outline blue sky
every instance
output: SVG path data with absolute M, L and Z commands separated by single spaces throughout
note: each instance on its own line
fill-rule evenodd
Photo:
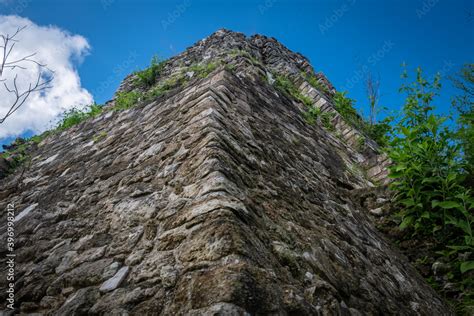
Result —
M 176 54 L 220 28 L 225 28 L 251 35 L 257 33 L 275 37 L 292 50 L 300 52 L 309 58 L 315 70 L 324 72 L 337 89 L 349 89 L 349 96 L 357 100 L 357 107 L 365 112 L 367 103 L 361 69 L 368 69 L 381 79 L 381 97 L 380 104 L 394 110 L 399 109 L 403 102 L 403 96 L 397 92 L 400 85 L 401 63 L 405 62 L 411 70 L 420 65 L 429 77 L 440 70 L 445 75 L 450 75 L 459 70 L 463 63 L 474 62 L 474 0 L 377 1 L 373 0 L 319 1 L 285 1 L 281 0 L 243 1 L 198 1 L 194 0 L 158 1 L 94 0 L 80 1 L 0 0 L 0 15 L 15 14 L 29 19 L 39 25 L 55 25 L 72 33 L 84 36 L 91 46 L 90 53 L 79 66 L 79 73 L 83 86 L 93 95 L 96 102 L 101 103 L 111 98 L 123 77 L 134 70 L 145 67 L 155 53 L 165 58 Z M 436 103 L 439 112 L 448 112 L 450 108 L 450 98 L 455 91 L 445 80 L 442 94 Z

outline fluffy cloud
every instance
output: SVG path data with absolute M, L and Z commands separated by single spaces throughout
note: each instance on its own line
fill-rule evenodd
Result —
M 12 52 L 10 60 L 14 60 L 36 52 L 35 59 L 44 64 L 55 73 L 50 89 L 40 93 L 36 92 L 30 96 L 22 107 L 0 124 L 0 139 L 10 136 L 16 136 L 28 131 L 39 133 L 50 127 L 52 122 L 64 111 L 73 107 L 80 107 L 93 102 L 93 97 L 88 91 L 81 87 L 81 82 L 76 67 L 84 58 L 88 54 L 90 47 L 86 39 L 79 35 L 74 35 L 55 26 L 39 26 L 28 19 L 16 16 L 0 16 L 0 34 L 13 34 L 19 27 L 26 26 L 28 27 L 18 34 L 18 40 Z M 36 81 L 39 69 L 30 63 L 26 63 L 27 69 L 5 69 L 2 79 L 12 80 L 17 73 L 20 90 L 27 88 L 28 84 Z M 2 83 L 0 87 L 0 117 L 4 116 L 11 106 L 14 96 L 6 90 Z M 0 58 L 3 58 L 3 51 L 0 51 Z

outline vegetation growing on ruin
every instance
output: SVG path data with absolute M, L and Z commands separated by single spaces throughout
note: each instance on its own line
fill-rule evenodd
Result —
M 155 55 L 152 59 L 149 67 L 144 70 L 135 72 L 135 74 L 137 77 L 136 82 L 140 87 L 144 88 L 148 88 L 152 86 L 156 83 L 158 78 L 162 72 L 166 64 L 166 60 L 161 59 Z
M 78 108 L 73 108 L 63 113 L 62 117 L 58 124 L 56 128 L 58 130 L 65 130 L 73 126 L 78 124 L 87 119 L 91 117 L 94 117 L 100 114 L 103 110 L 102 105 L 92 104 L 82 109 Z
M 346 122 L 373 140 L 382 147 L 384 147 L 388 144 L 389 136 L 391 129 L 391 124 L 392 118 L 388 117 L 379 122 L 371 123 L 356 111 L 355 106 L 355 100 L 347 97 L 347 92 L 336 92 L 332 100 L 335 107 L 339 114 L 343 117 Z
M 427 276 L 429 282 L 452 302 L 459 313 L 464 313 L 474 305 L 474 224 L 473 167 L 474 130 L 473 125 L 474 66 L 470 64 L 465 66 L 454 82 L 462 93 L 454 98 L 453 104 L 458 111 L 457 127 L 453 128 L 444 123 L 452 117 L 435 114 L 433 102 L 441 87 L 439 77 L 430 82 L 424 78 L 421 69 L 417 69 L 415 82 L 403 84 L 399 92 L 406 93 L 406 101 L 402 109 L 400 118 L 395 122 L 391 116 L 379 122 L 371 122 L 358 113 L 354 106 L 355 101 L 347 97 L 346 92 L 336 92 L 332 98 L 335 108 L 346 122 L 385 148 L 393 163 L 390 169 L 390 177 L 394 179 L 390 186 L 396 194 L 394 202 L 397 210 L 391 217 L 393 222 L 398 224 L 402 233 L 398 241 L 409 240 L 422 243 L 428 241 L 423 245 L 431 255 L 431 262 L 445 265 L 446 269 L 441 279 L 433 274 Z M 310 125 L 318 122 L 329 130 L 334 129 L 331 115 L 312 105 L 312 100 L 302 94 L 289 78 L 281 75 L 275 75 L 275 87 L 283 93 L 299 101 L 307 106 L 307 110 L 304 114 L 305 119 Z M 324 93 L 328 93 L 315 78 L 305 75 L 311 85 Z M 366 137 L 359 137 L 355 146 L 361 151 L 365 146 Z M 425 265 L 430 260 L 425 257 L 416 259 L 415 265 L 423 260 Z M 402 77 L 408 79 L 406 70 Z
M 305 120 L 310 124 L 314 124 L 318 122 L 322 125 L 328 130 L 331 131 L 335 131 L 335 127 L 333 123 L 332 122 L 332 118 L 333 120 L 335 114 L 331 112 L 324 112 L 319 108 L 315 106 L 310 106 L 307 111 L 307 112 L 304 113 Z
M 302 72 L 301 74 L 309 84 L 317 90 L 327 95 L 330 95 L 330 92 L 326 85 L 320 82 L 316 76 L 312 74 L 307 74 L 306 72 Z
M 291 80 L 291 79 L 285 76 L 278 74 L 274 74 L 274 87 L 280 91 L 287 96 L 290 97 L 290 96 L 296 99 L 301 102 L 308 107 L 312 107 L 312 99 L 302 94 L 299 90 L 294 84 Z
M 394 179 L 390 186 L 396 193 L 395 202 L 399 210 L 393 218 L 405 232 L 404 238 L 427 240 L 431 243 L 431 250 L 439 263 L 447 266 L 444 277 L 451 285 L 450 289 L 441 286 L 434 276 L 430 276 L 429 281 L 436 288 L 457 302 L 456 307 L 461 313 L 474 304 L 474 202 L 472 182 L 466 180 L 472 176 L 472 166 L 469 160 L 472 141 L 468 141 L 465 137 L 473 132 L 472 118 L 473 108 L 472 100 L 464 104 L 466 111 L 461 113 L 458 120 L 461 128 L 454 132 L 445 123 L 449 117 L 435 114 L 433 102 L 441 87 L 439 75 L 431 82 L 424 78 L 421 69 L 417 68 L 415 81 L 410 84 L 404 84 L 399 90 L 407 95 L 402 111 L 402 116 L 396 125 L 387 151 L 394 164 L 390 168 L 390 177 Z M 464 83 L 472 85 L 474 76 L 464 76 Z M 449 292 L 456 292 L 457 296 L 449 296 Z M 402 77 L 409 79 L 406 70 Z M 466 122 L 466 118 L 472 121 Z
M 366 119 L 358 113 L 354 105 L 356 101 L 347 97 L 347 92 L 335 92 L 331 99 L 337 112 L 341 115 L 348 124 L 357 129 L 365 135 L 373 140 L 382 147 L 387 146 L 391 129 L 391 124 L 392 118 L 388 117 L 383 120 L 372 124 Z M 327 112 L 323 112 L 318 108 L 313 105 L 312 99 L 302 94 L 289 77 L 278 74 L 274 74 L 275 81 L 274 86 L 284 94 L 298 100 L 307 106 L 307 110 L 304 114 L 305 120 L 310 124 L 320 121 L 325 128 L 331 131 L 336 130 L 331 121 L 333 118 L 333 114 Z M 315 76 L 302 73 L 302 75 L 313 87 L 322 92 L 329 98 L 330 93 L 326 86 L 319 82 Z
M 248 52 L 244 50 L 233 49 L 229 54 L 230 56 L 235 58 L 236 57 L 240 56 L 248 58 L 250 60 L 251 64 L 255 66 L 263 64 L 259 61 L 259 60 Z
M 125 110 L 130 108 L 136 105 L 143 95 L 143 93 L 138 91 L 131 91 L 125 92 L 123 91 L 116 94 L 114 110 Z
M 145 91 L 139 90 L 134 90 L 126 92 L 119 92 L 116 97 L 114 110 L 123 110 L 128 109 L 138 104 L 143 101 L 150 101 L 159 97 L 171 90 L 184 85 L 193 77 L 201 78 L 205 78 L 219 66 L 219 63 L 215 62 L 196 64 L 183 69 L 179 73 L 171 75 L 167 78 L 160 81 L 147 81 L 146 89 Z M 151 76 L 150 74 L 155 73 L 152 71 L 144 70 L 147 75 L 141 75 L 144 76 Z M 157 62 L 152 60 L 152 66 L 147 69 L 152 69 Z M 188 77 L 187 73 L 193 74 Z M 145 87 L 142 84 L 141 87 Z
M 194 72 L 196 76 L 200 78 L 204 78 L 206 77 L 218 67 L 220 65 L 216 62 L 208 62 L 210 63 L 192 65 L 188 70 Z

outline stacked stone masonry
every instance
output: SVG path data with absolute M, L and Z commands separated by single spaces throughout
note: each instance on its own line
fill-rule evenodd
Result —
M 420 315 L 451 315 L 449 308 L 408 262 L 374 227 L 364 208 L 353 200 L 351 192 L 371 185 L 364 175 L 349 170 L 354 161 L 364 162 L 363 156 L 319 125 L 308 125 L 303 118 L 304 106 L 277 92 L 248 69 L 231 72 L 220 67 L 204 79 L 198 79 L 159 98 L 124 111 L 108 111 L 59 134 L 48 136 L 31 154 L 31 164 L 0 181 L 0 207 L 5 210 L 9 202 L 15 204 L 16 264 L 16 313 L 43 315 Z M 292 67 L 311 67 L 303 57 L 289 52 L 273 39 L 258 36 L 244 42 L 264 50 L 263 57 L 272 66 L 291 71 Z M 213 55 L 215 47 L 245 46 L 239 33 L 220 31 L 170 61 L 177 64 Z M 6 213 L 1 213 L 0 238 L 6 239 Z M 7 250 L 2 242 L 0 256 L 4 260 Z M 130 76 L 120 89 L 130 89 Z M 7 293 L 1 291 L 0 300 L 5 303 Z M 0 266 L 5 276 L 6 264 L 2 261 Z M 5 288 L 6 278 L 1 278 L 0 287 Z

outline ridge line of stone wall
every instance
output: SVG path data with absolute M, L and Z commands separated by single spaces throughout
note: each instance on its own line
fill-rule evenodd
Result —
M 313 101 L 313 105 L 319 108 L 323 112 L 328 112 L 333 113 L 333 117 L 332 122 L 337 130 L 339 131 L 343 140 L 354 150 L 362 154 L 365 160 L 361 163 L 367 173 L 367 176 L 372 180 L 384 183 L 388 183 L 388 168 L 391 164 L 391 161 L 386 153 L 380 151 L 379 146 L 372 140 L 346 122 L 342 116 L 337 111 L 332 103 L 316 89 L 305 80 L 301 79 L 297 84 L 301 93 L 309 98 Z M 358 148 L 360 139 L 364 139 L 364 149 Z

